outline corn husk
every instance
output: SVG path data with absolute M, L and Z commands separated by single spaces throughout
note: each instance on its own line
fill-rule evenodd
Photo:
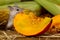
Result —
M 36 2 L 42 6 L 52 14 L 55 15 L 59 15 L 60 13 L 60 5 L 56 4 L 56 3 L 45 0 L 35 0 Z M 54 0 L 54 1 L 55 1 L 56 0 Z

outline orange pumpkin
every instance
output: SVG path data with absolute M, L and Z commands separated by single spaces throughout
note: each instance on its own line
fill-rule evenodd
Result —
M 52 17 L 52 24 L 49 30 L 49 33 L 56 33 L 60 32 L 60 15 L 55 15 L 57 16 Z
M 47 17 L 43 19 L 43 18 L 41 18 L 34 15 L 34 12 L 31 12 L 31 11 L 27 14 L 25 12 L 21 12 L 16 15 L 14 19 L 14 26 L 17 32 L 22 34 L 26 36 L 32 36 L 32 35 L 42 34 L 45 32 L 49 29 L 50 25 L 52 25 L 50 24 L 51 23 L 51 18 L 49 18 Z M 50 25 L 49 25 L 50 24 Z

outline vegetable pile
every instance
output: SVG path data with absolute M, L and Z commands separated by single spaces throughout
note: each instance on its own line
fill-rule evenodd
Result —
M 8 8 L 8 6 L 10 6 L 14 7 L 18 8 L 19 7 L 20 9 L 23 9 L 19 11 L 20 10 L 18 9 L 15 11 L 13 10 L 11 11 L 14 11 L 13 15 L 16 11 L 18 11 L 16 14 L 17 15 L 14 15 L 12 23 L 14 23 L 12 25 L 17 32 L 22 34 L 23 35 L 28 36 L 32 36 L 44 34 L 46 32 L 50 33 L 51 34 L 60 33 L 60 17 L 59 19 L 60 15 L 60 0 L 28 0 L 30 1 L 26 0 L 19 0 L 21 1 L 17 0 L 7 0 L 3 1 L 4 0 L 0 1 L 1 2 L 0 5 L 0 16 L 1 14 L 0 19 L 0 25 L 4 25 L 2 24 L 5 23 L 5 26 L 8 20 L 11 15 L 10 16 L 11 9 Z M 16 6 L 17 6 L 19 6 L 17 7 Z M 12 7 L 12 9 L 13 9 L 13 8 Z M 1 20 L 1 18 L 2 18 L 2 19 Z M 4 23 L 4 21 L 5 21 L 5 22 Z

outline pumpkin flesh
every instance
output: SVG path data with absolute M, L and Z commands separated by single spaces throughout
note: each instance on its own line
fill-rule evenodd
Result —
M 51 19 L 46 17 L 45 19 L 38 17 L 37 17 L 31 12 L 27 15 L 28 14 L 25 14 L 21 13 L 23 14 L 20 13 L 15 16 L 14 21 L 14 26 L 17 32 L 18 32 L 24 35 L 28 36 L 35 35 L 43 31 L 51 21 Z M 48 25 L 48 27 L 49 27 L 49 26 Z

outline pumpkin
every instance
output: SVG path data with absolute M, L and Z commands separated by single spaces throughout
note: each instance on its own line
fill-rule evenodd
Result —
M 52 17 L 52 24 L 49 30 L 49 33 L 54 33 L 52 34 L 59 33 L 60 33 L 60 15 L 55 15 L 57 16 Z
M 15 29 L 17 32 L 22 34 L 26 36 L 33 36 L 38 34 L 42 34 L 46 32 L 49 28 L 51 24 L 51 18 L 46 17 L 46 18 L 37 17 L 34 13 L 35 12 L 29 11 L 31 12 L 19 12 L 19 13 L 15 15 L 13 24 L 14 24 Z

